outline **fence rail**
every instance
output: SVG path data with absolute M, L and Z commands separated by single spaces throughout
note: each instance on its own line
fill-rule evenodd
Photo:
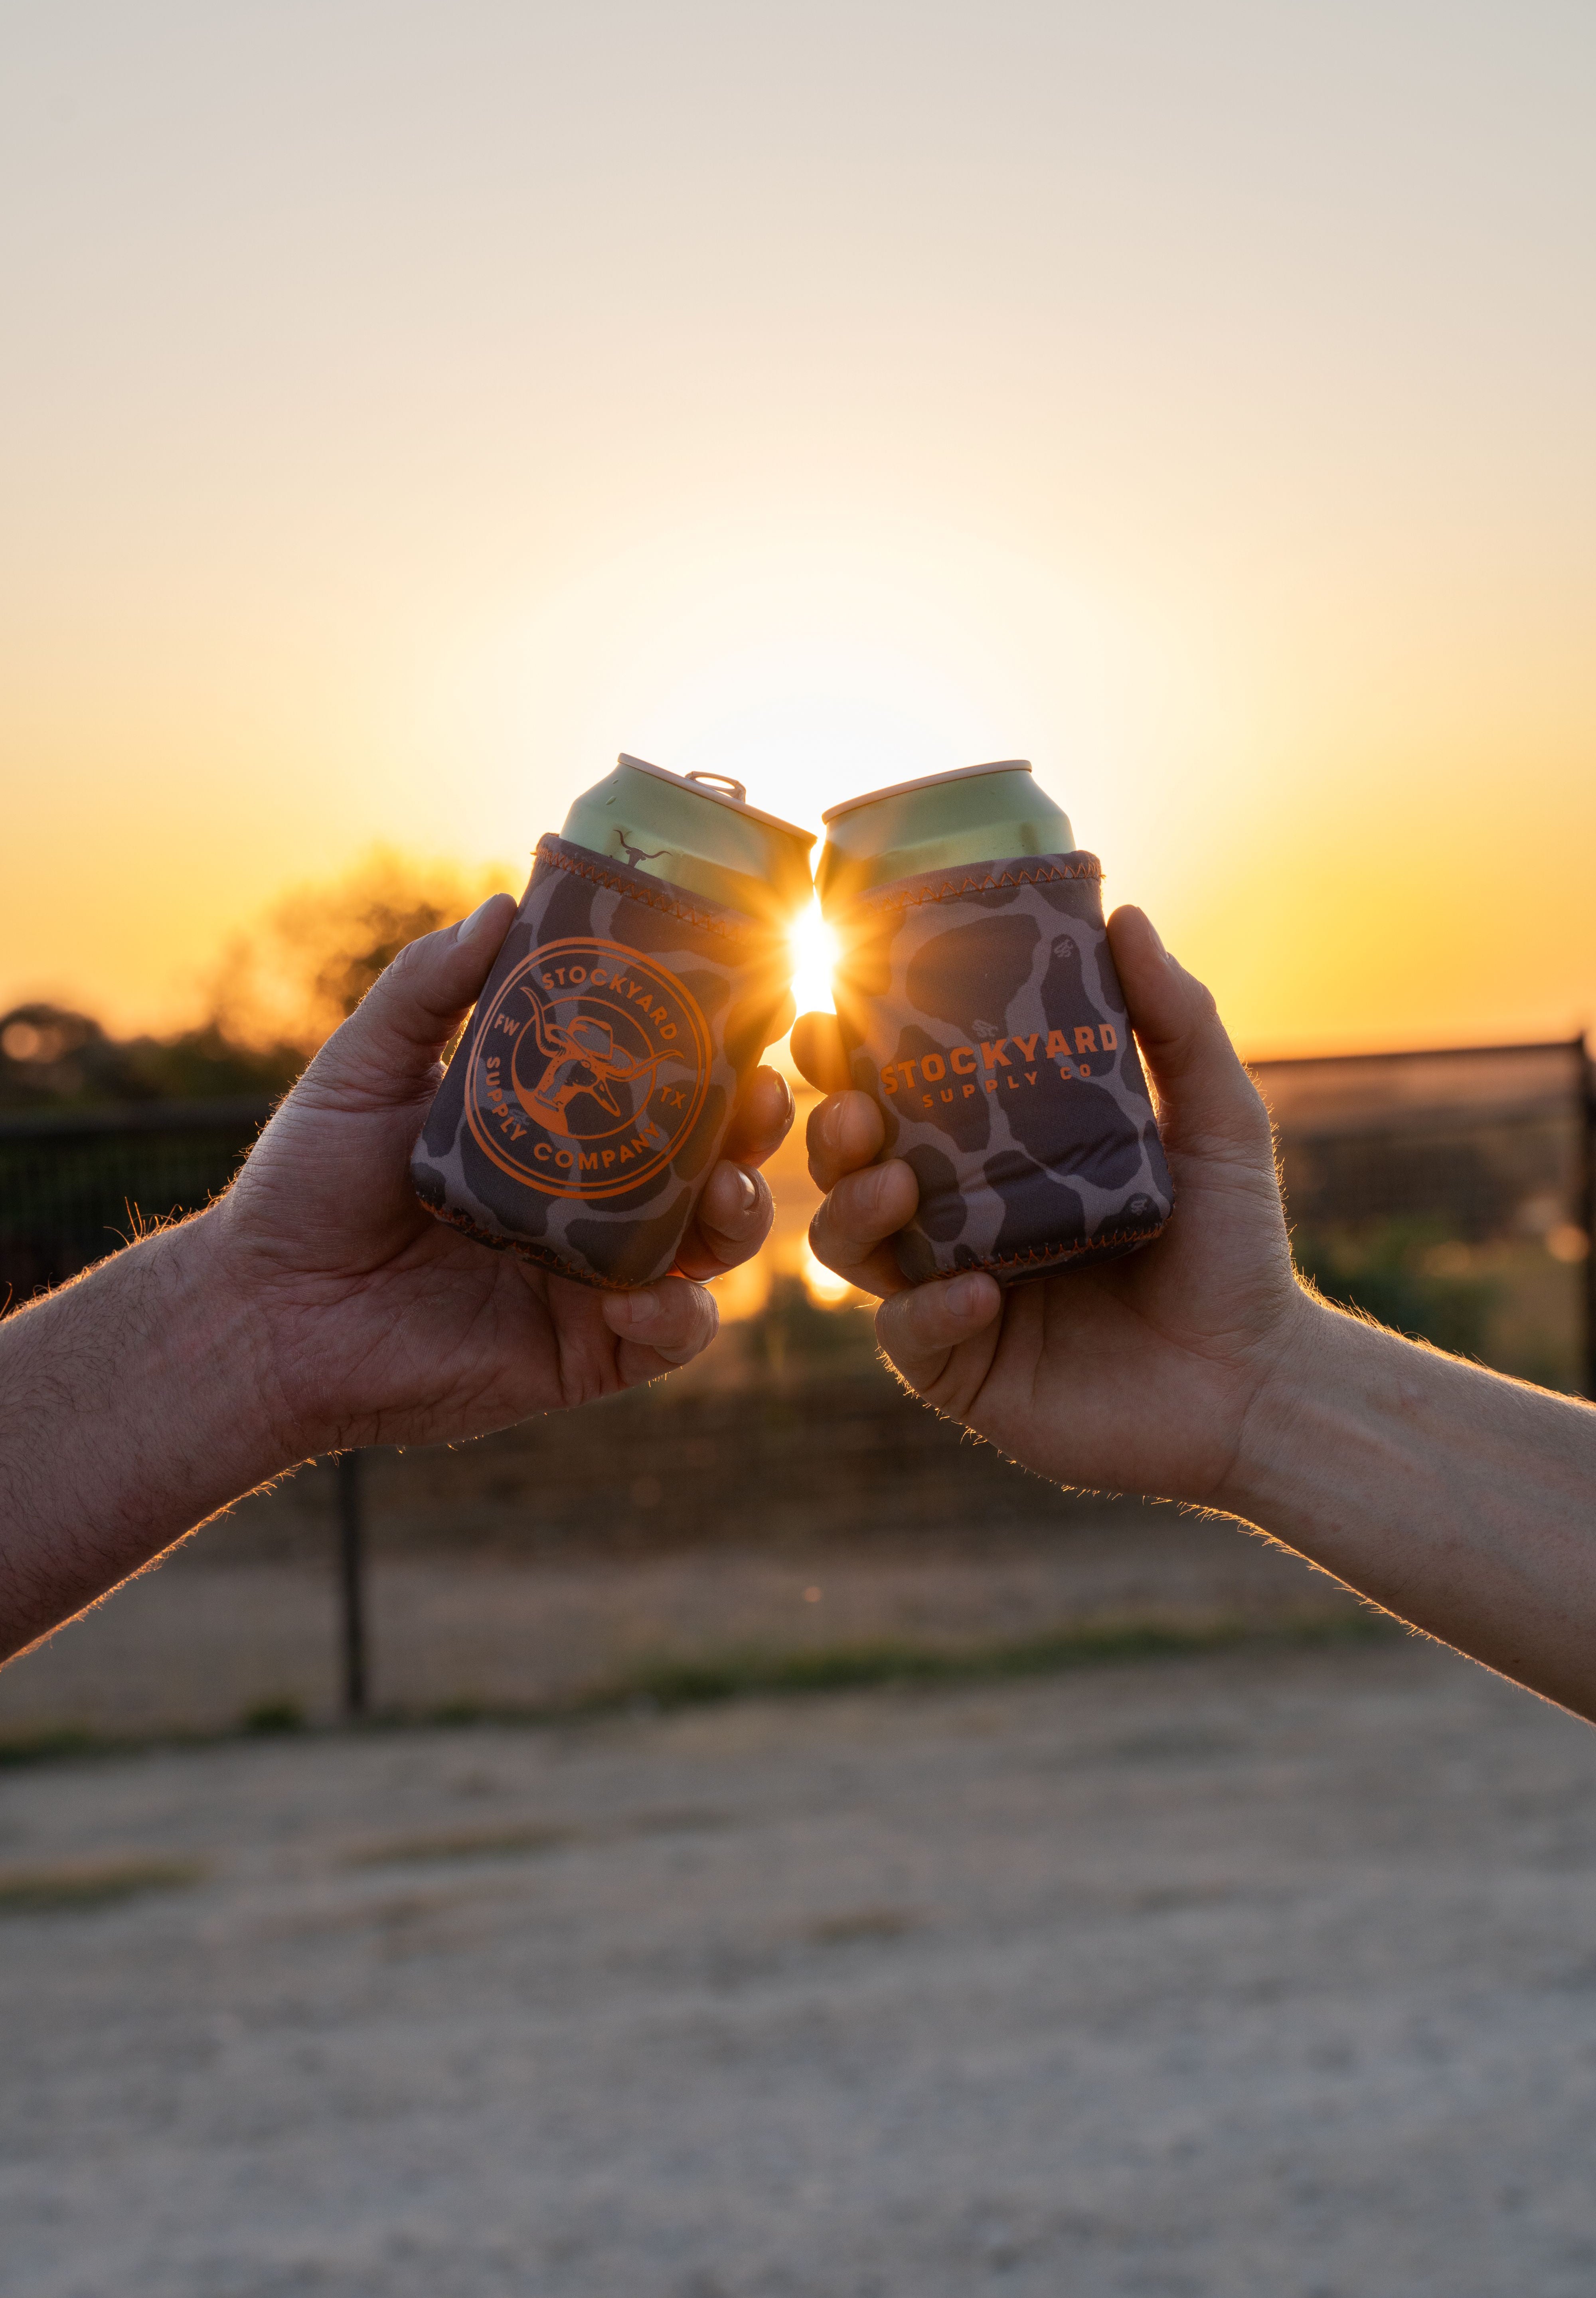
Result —
M 1584 1037 L 1563 1040 L 1262 1062 L 1251 1065 L 1276 1120 L 1284 1187 L 1300 1262 L 1331 1294 L 1350 1297 L 1390 1322 L 1521 1376 L 1596 1396 L 1596 1264 L 1589 1252 L 1596 1205 L 1596 1091 Z
M 151 1223 L 197 1210 L 227 1187 L 271 1110 L 271 1102 L 253 1097 L 206 1102 L 149 1103 L 82 1111 L 10 1112 L 0 1117 L 0 1307 L 14 1305 L 92 1265 Z

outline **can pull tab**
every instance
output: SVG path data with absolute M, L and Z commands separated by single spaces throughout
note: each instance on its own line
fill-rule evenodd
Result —
M 691 782 L 702 784 L 721 791 L 739 803 L 747 803 L 746 787 L 740 781 L 729 776 L 704 770 L 689 770 L 682 778 Z

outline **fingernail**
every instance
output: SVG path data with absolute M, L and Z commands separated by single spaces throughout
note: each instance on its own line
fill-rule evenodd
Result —
M 753 1211 L 759 1202 L 759 1193 L 757 1186 L 750 1175 L 740 1168 L 733 1167 L 739 1183 L 740 1202 L 740 1210 L 745 1215 Z
M 785 1128 L 790 1128 L 796 1112 L 795 1099 L 789 1081 L 779 1070 L 774 1073 L 781 1090 L 783 1110 L 782 1123 Z
M 457 943 L 469 940 L 484 920 L 487 912 L 497 897 L 490 895 L 456 929 Z
M 658 1294 L 654 1290 L 645 1289 L 611 1296 L 612 1305 L 619 1310 L 624 1322 L 635 1327 L 651 1323 L 657 1316 L 660 1305 Z
M 955 1316 L 961 1318 L 975 1313 L 984 1296 L 984 1289 L 978 1277 L 965 1276 L 952 1280 L 948 1285 L 947 1295 L 947 1303 Z

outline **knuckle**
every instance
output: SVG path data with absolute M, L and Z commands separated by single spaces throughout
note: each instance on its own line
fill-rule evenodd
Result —
M 661 1334 L 653 1343 L 660 1353 L 682 1358 L 698 1353 L 714 1336 L 718 1326 L 718 1312 L 712 1294 L 698 1281 L 682 1276 L 667 1292 L 667 1306 Z
M 1195 1017 L 1204 1024 L 1218 1021 L 1219 1011 L 1216 996 L 1211 988 L 1195 976 L 1188 975 Z
M 402 946 L 376 978 L 379 982 L 385 978 L 390 983 L 407 988 L 413 985 L 414 977 L 425 966 L 434 936 L 420 936 Z
M 1253 1130 L 1272 1139 L 1273 1127 L 1269 1111 L 1255 1079 L 1243 1070 L 1242 1104 L 1248 1122 Z

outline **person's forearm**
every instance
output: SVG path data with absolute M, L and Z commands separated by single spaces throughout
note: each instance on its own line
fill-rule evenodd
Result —
M 211 1215 L 203 1215 L 122 1252 L 81 1279 L 0 1322 L 0 1660 L 16 1653 L 116 1583 L 232 1499 L 290 1464 L 295 1453 L 269 1388 L 268 1353 L 222 1272 Z
M 1271 1534 L 1395 1614 L 1568 1707 L 1596 1721 L 1596 1408 L 1509 1380 L 1402 1340 L 1304 1296 L 1301 1325 L 1251 1413 L 1236 1467 L 1219 1504 Z

